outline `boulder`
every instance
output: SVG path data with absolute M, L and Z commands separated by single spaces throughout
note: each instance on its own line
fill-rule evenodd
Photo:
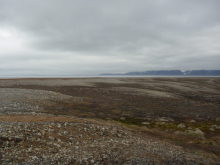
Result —
M 179 128 L 185 128 L 185 125 L 182 123 L 177 126 Z

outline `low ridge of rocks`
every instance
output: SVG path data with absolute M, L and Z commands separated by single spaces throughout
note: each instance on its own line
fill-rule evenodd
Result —
M 206 163 L 212 160 L 206 160 L 198 155 L 184 151 L 182 148 L 171 144 L 160 141 L 155 141 L 147 137 L 142 137 L 134 134 L 126 130 L 119 126 L 110 124 L 101 124 L 96 122 L 88 121 L 86 119 L 71 117 L 71 122 L 65 122 L 0 122 L 0 154 L 1 164 L 62 164 L 197 164 Z

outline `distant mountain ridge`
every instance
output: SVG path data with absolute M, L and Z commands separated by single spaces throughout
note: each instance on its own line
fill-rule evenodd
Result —
M 189 70 L 185 71 L 177 70 L 148 70 L 150 71 L 138 72 L 130 72 L 122 74 L 118 73 L 104 73 L 100 75 L 153 75 L 170 76 L 168 75 L 173 76 L 220 76 L 220 70 Z

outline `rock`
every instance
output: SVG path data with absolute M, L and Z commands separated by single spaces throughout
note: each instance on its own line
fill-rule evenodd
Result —
M 37 156 L 33 156 L 32 159 L 38 159 L 38 157 Z
M 42 155 L 43 159 L 46 159 L 47 157 L 48 156 Z
M 158 121 L 164 122 L 169 121 L 174 121 L 174 119 L 167 117 L 161 117 L 156 120 Z
M 29 149 L 25 152 L 32 152 L 32 147 L 28 148 Z
M 51 140 L 54 141 L 56 139 L 54 137 L 50 136 L 48 137 L 50 141 Z
M 117 133 L 117 127 L 113 127 L 112 131 L 110 132 L 113 134 Z
M 178 131 L 176 131 L 175 134 L 182 134 L 184 132 Z
M 67 134 L 69 133 L 66 131 L 64 131 L 65 136 Z
M 54 132 L 54 129 L 49 129 L 49 132 Z
M 51 125 L 47 126 L 51 129 L 55 128 Z
M 55 126 L 55 123 L 51 123 L 51 126 Z
M 190 127 L 188 127 L 188 130 L 192 130 L 192 128 Z
M 194 133 L 201 134 L 205 134 L 198 128 L 196 128 L 194 132 Z
M 143 122 L 140 124 L 147 125 L 151 123 L 148 122 Z
M 59 148 L 62 147 L 58 144 L 53 144 Z
M 166 123 L 164 122 L 157 122 L 156 124 L 160 125 L 164 125 Z
M 185 128 L 185 125 L 182 123 L 177 126 L 179 128 Z
M 43 135 L 41 133 L 37 133 L 38 137 L 39 136 Z
M 117 134 L 118 137 L 121 137 L 121 134 Z
M 61 124 L 58 123 L 57 126 L 59 128 L 61 128 Z
M 215 131 L 214 128 L 210 128 L 209 130 L 211 131 Z
M 212 128 L 219 129 L 220 129 L 220 127 L 216 125 L 213 125 Z
M 195 120 L 191 120 L 190 122 L 195 122 Z
M 123 117 L 120 117 L 120 120 L 125 120 L 127 118 Z

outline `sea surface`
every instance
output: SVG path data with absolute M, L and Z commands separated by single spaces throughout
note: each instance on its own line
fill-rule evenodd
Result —
M 177 76 L 173 75 L 175 76 L 169 75 L 170 76 L 164 75 L 94 75 L 92 76 L 0 76 L 0 79 L 11 79 L 28 78 L 136 78 L 134 77 L 138 78 L 141 77 L 139 78 L 150 77 L 177 77 L 181 78 L 194 77 L 220 77 L 220 76 L 187 76 L 189 75 L 185 76 Z

